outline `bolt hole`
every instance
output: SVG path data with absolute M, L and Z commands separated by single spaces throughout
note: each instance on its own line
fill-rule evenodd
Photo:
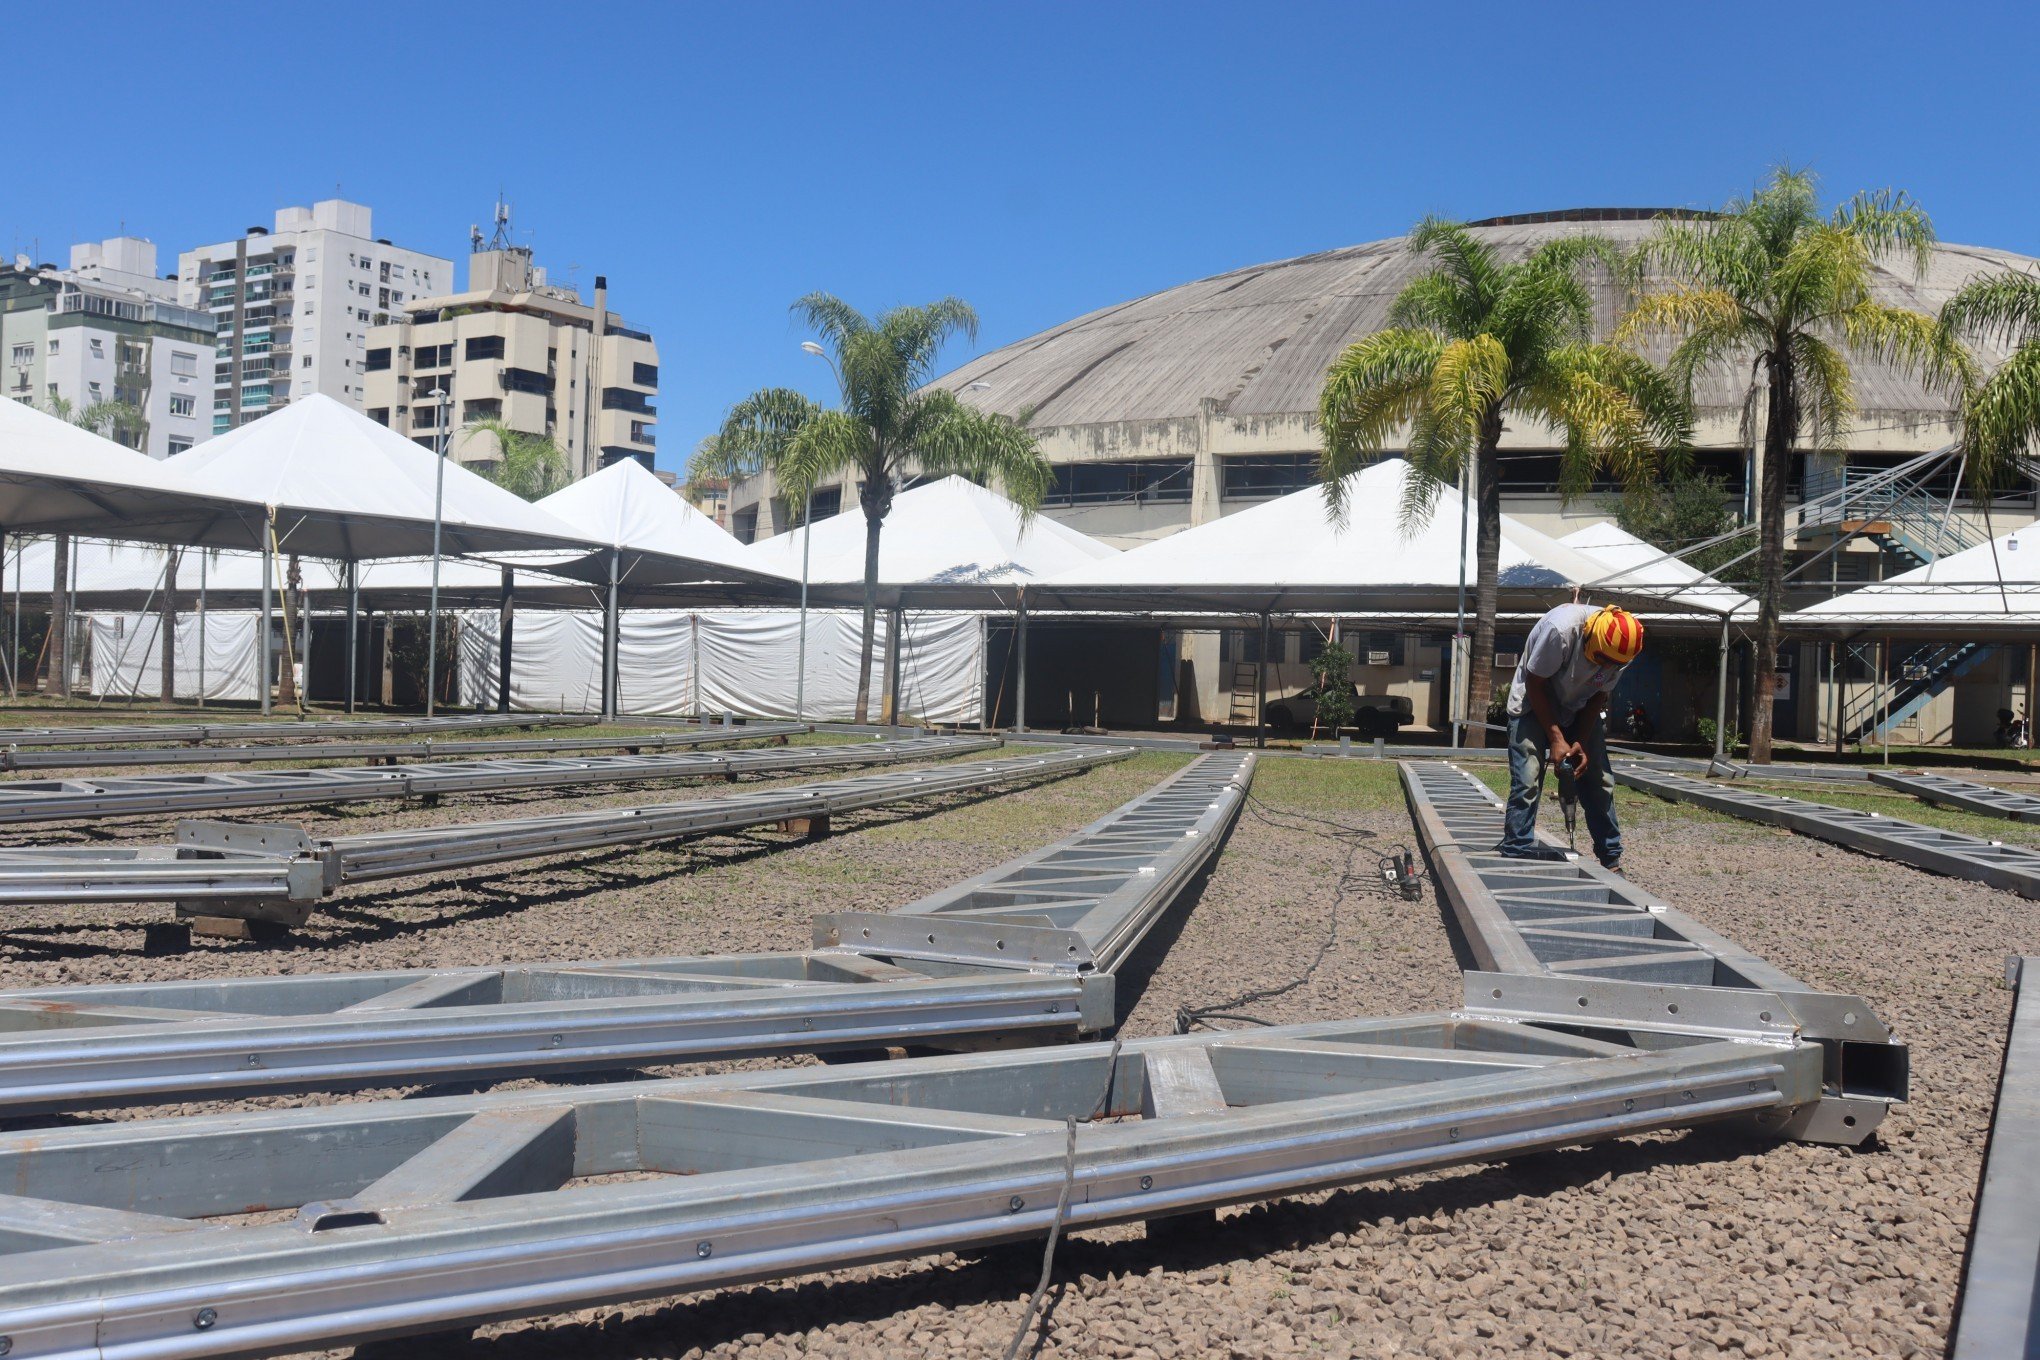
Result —
M 1678 1003 L 1671 1003 L 1667 1005 L 1667 1012 L 1674 1015 L 1678 1014 L 1680 1009 Z
M 1587 1008 L 1589 1005 L 1589 1000 L 1586 996 L 1577 997 L 1577 1005 L 1581 1008 Z
M 1846 1127 L 1853 1128 L 1857 1126 L 1857 1117 L 1852 1115 L 1845 1115 L 1842 1121 Z

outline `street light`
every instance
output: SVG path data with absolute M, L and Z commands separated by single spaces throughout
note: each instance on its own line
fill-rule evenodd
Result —
M 435 492 L 433 530 L 432 568 L 428 615 L 428 645 L 426 699 L 426 717 L 434 716 L 436 680 L 437 605 L 439 592 L 443 507 L 443 493 L 445 462 L 448 450 L 450 394 L 443 388 L 435 388 L 428 395 L 437 401 L 438 446 L 435 470 Z

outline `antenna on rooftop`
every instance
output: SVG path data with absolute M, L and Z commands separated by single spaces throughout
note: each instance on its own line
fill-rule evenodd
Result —
M 495 206 L 493 217 L 493 233 L 486 247 L 489 250 L 508 250 L 512 248 L 511 231 L 511 208 L 499 193 Z M 475 237 L 479 239 L 478 229 Z

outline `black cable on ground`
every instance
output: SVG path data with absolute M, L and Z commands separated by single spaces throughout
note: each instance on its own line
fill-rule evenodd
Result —
M 1296 976 L 1284 983 L 1243 993 L 1205 1007 L 1182 1006 L 1177 1012 L 1175 1032 L 1182 1035 L 1217 1020 L 1264 1026 L 1276 1023 L 1244 1012 L 1244 1008 L 1291 993 L 1309 984 L 1338 943 L 1342 909 L 1348 897 L 1370 879 L 1355 868 L 1367 840 L 1374 837 L 1372 830 L 1326 817 L 1273 808 L 1249 792 L 1243 809 L 1257 820 L 1276 828 L 1314 835 L 1349 846 L 1329 903 L 1326 934 L 1308 965 Z M 1390 854 L 1377 857 L 1375 884 L 1408 900 L 1420 899 L 1425 872 L 1416 867 L 1414 855 L 1404 846 L 1396 846 Z
M 1078 1118 L 1071 1116 L 1066 1119 L 1066 1141 L 1062 1182 L 1047 1238 L 1040 1275 L 1017 1328 L 1004 1354 L 1004 1360 L 1017 1360 L 1039 1316 L 1052 1278 L 1055 1256 L 1073 1190 L 1076 1162 Z M 1104 1088 L 1089 1117 L 1094 1121 L 1110 1108 L 1123 1039 L 1115 1036 L 1107 1057 Z

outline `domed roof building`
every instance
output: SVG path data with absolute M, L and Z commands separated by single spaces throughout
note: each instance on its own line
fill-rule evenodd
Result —
M 974 405 L 1026 421 L 1062 474 L 1050 513 L 1085 532 L 1128 546 L 1312 482 L 1320 440 L 1315 414 L 1324 373 L 1343 348 L 1388 324 L 1388 309 L 1404 286 L 1431 267 L 1398 237 L 1229 271 L 1096 311 L 980 356 L 938 381 Z M 1941 447 L 1952 438 L 1951 399 L 1878 362 L 1855 364 L 1860 408 L 1848 452 L 1876 463 Z M 1628 247 L 1644 239 L 1667 209 L 1589 209 L 1490 219 L 1471 225 L 1506 258 L 1519 258 L 1553 238 L 1593 232 Z M 1504 439 L 1511 510 L 1550 532 L 1602 517 L 1594 504 L 1565 515 L 1556 494 L 1558 442 L 1548 430 L 1514 422 Z M 1970 246 L 1941 245 L 1921 281 L 1885 267 L 1874 288 L 1882 300 L 1932 313 L 1960 286 L 1979 273 L 2040 265 L 2030 257 Z M 1709 375 L 1697 394 L 1699 462 L 1740 490 L 1744 470 L 1740 420 L 1749 374 L 1725 369 Z M 1600 335 L 1611 333 L 1625 300 L 1624 286 L 1597 266 L 1592 277 Z

